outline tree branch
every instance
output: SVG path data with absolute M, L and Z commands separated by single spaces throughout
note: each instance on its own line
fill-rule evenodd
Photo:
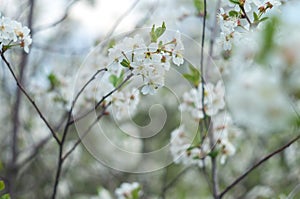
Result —
M 38 106 L 37 106 L 35 102 L 30 96 L 23 86 L 21 84 L 15 74 L 10 64 L 5 57 L 3 52 L 2 51 L 1 56 L 2 60 L 4 61 L 12 75 L 15 80 L 18 87 L 21 91 L 23 93 L 33 106 L 37 112 L 40 117 L 46 125 L 50 131 L 52 135 L 58 144 L 59 143 L 60 143 L 59 139 L 49 123 L 42 113 Z
M 300 135 L 297 136 L 281 147 L 267 155 L 251 167 L 240 176 L 228 186 L 219 194 L 219 198 L 221 199 L 226 193 L 234 187 L 242 180 L 258 167 L 262 164 L 268 160 L 272 157 L 283 151 L 291 145 L 300 139 Z
M 126 82 L 128 82 L 133 75 L 132 72 L 131 74 L 127 76 L 125 80 L 118 86 L 114 89 L 104 96 L 102 98 L 100 101 L 98 101 L 94 107 L 83 114 L 74 119 L 70 121 L 69 122 L 68 124 L 70 125 L 82 119 L 91 113 L 99 107 L 103 101 L 109 97 L 111 95 L 122 87 L 123 87 Z

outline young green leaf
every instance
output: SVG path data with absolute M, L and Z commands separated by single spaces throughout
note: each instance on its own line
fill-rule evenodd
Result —
M 150 33 L 151 41 L 152 42 L 156 43 L 158 38 L 157 38 L 155 30 L 155 25 L 153 25 Z
M 219 153 L 219 150 L 214 150 L 209 153 L 208 154 L 210 157 L 215 158 L 216 158 Z
M 157 40 L 162 34 L 163 36 L 163 32 L 164 33 L 166 29 L 165 22 L 163 22 L 161 27 L 158 27 L 155 31 L 156 36 Z
M 118 78 L 116 75 L 112 74 L 109 78 L 109 80 L 112 84 L 114 86 L 117 84 Z
M 240 4 L 239 0 L 228 0 L 232 3 L 235 4 L 240 5 Z
M 189 64 L 190 73 L 184 74 L 183 75 L 186 79 L 192 83 L 195 87 L 197 87 L 200 81 L 200 77 L 201 75 L 199 71 L 200 70 L 197 70 L 194 66 L 190 65 Z
M 54 73 L 50 73 L 47 78 L 48 78 L 48 79 L 50 83 L 50 90 L 52 90 L 60 85 L 60 81 L 59 81 Z
M 5 186 L 4 182 L 2 181 L 0 181 L 0 191 L 4 190 Z
M 11 199 L 10 195 L 9 194 L 5 194 L 1 196 L 0 199 Z
M 239 13 L 237 11 L 233 10 L 229 11 L 229 16 L 232 17 L 238 17 Z
M 204 11 L 204 1 L 202 0 L 194 0 L 194 5 L 197 11 L 197 13 L 203 13 Z
M 130 62 L 127 60 L 125 59 L 124 58 L 120 64 L 125 67 L 130 68 Z
M 259 17 L 256 12 L 253 12 L 254 21 L 259 21 Z
M 151 41 L 152 42 L 156 43 L 158 38 L 165 32 L 166 28 L 165 22 L 163 22 L 161 27 L 155 28 L 155 25 L 153 25 L 150 33 Z

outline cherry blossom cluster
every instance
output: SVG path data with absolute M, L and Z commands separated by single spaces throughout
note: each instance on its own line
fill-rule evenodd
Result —
M 215 154 L 220 155 L 220 162 L 224 164 L 228 156 L 234 155 L 236 150 L 232 143 L 232 139 L 238 133 L 238 129 L 233 124 L 230 115 L 226 114 L 224 110 L 225 106 L 225 89 L 222 82 L 218 81 L 215 85 L 208 83 L 204 85 L 204 95 L 203 97 L 202 84 L 201 82 L 197 87 L 183 94 L 183 101 L 179 106 L 179 110 L 188 112 L 195 121 L 198 122 L 204 119 L 205 115 L 209 117 L 211 123 L 208 132 L 209 133 L 213 134 L 214 138 L 213 142 L 215 142 L 212 146 L 211 141 L 212 138 L 208 136 L 198 144 L 194 142 L 195 135 L 191 135 L 191 132 L 183 125 L 176 129 L 171 134 L 171 143 L 170 150 L 175 163 L 181 163 L 185 165 L 197 165 L 201 167 L 204 166 L 205 160 L 206 158 Z
M 223 3 L 223 8 L 220 8 L 220 11 L 218 15 L 218 19 L 221 31 L 220 33 L 219 42 L 223 47 L 224 51 L 231 50 L 233 41 L 238 41 L 243 39 L 242 33 L 250 31 L 254 28 L 258 27 L 262 22 L 268 19 L 267 15 L 269 10 L 273 10 L 282 4 L 279 0 L 224 0 Z
M 165 75 L 170 67 L 171 61 L 178 66 L 184 62 L 182 53 L 184 49 L 179 32 L 176 32 L 174 36 L 169 40 L 165 39 L 159 40 L 159 38 L 164 32 L 165 28 L 163 23 L 163 26 L 156 30 L 153 28 L 151 33 L 151 42 L 147 45 L 141 36 L 137 35 L 133 37 L 127 37 L 123 39 L 120 43 L 118 43 L 109 50 L 109 58 L 112 64 L 108 65 L 109 72 L 118 76 L 119 76 L 124 69 L 131 72 L 135 77 L 141 77 L 143 82 L 143 86 L 141 91 L 144 95 L 149 94 L 154 94 L 158 88 L 164 87 Z
M 0 50 L 3 51 L 7 50 L 7 49 L 15 46 L 19 46 L 24 49 L 24 50 L 27 54 L 29 51 L 29 46 L 31 45 L 32 41 L 30 33 L 30 29 L 27 27 L 22 25 L 21 23 L 11 19 L 3 16 L 1 18 L 1 12 L 0 15 Z
M 139 199 L 142 194 L 142 192 L 140 184 L 136 182 L 130 183 L 125 183 L 127 182 L 123 183 L 122 183 L 120 187 L 115 190 L 115 194 L 117 197 L 117 199 Z
M 115 112 L 116 118 L 117 119 L 119 120 L 123 118 L 127 118 L 131 116 L 131 114 L 135 112 L 140 98 L 138 89 L 134 88 L 130 91 L 119 91 L 115 93 L 112 95 L 112 99 L 113 107 Z
M 212 83 L 208 83 L 204 85 L 204 97 L 202 97 L 202 83 L 199 84 L 197 88 L 194 88 L 189 91 L 184 93 L 183 97 L 183 101 L 178 108 L 182 111 L 186 111 L 190 113 L 195 120 L 199 121 L 199 120 L 204 118 L 204 114 L 203 109 L 208 116 L 212 116 L 218 113 L 219 111 L 220 110 L 224 108 L 225 104 L 224 97 L 225 91 L 224 86 L 220 80 L 215 87 Z M 204 107 L 201 106 L 203 106 L 202 102 L 202 98 L 204 98 Z

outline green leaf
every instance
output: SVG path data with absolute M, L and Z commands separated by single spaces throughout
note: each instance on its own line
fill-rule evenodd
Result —
M 116 42 L 114 39 L 111 39 L 108 44 L 108 49 L 111 48 L 113 48 L 115 46 Z
M 47 78 L 48 78 L 48 79 L 50 83 L 50 90 L 52 90 L 57 87 L 60 86 L 60 81 L 59 81 L 54 73 L 50 73 Z
M 228 0 L 232 3 L 235 4 L 240 5 L 240 4 L 239 0 Z
M 200 81 L 200 75 L 201 77 L 199 70 L 198 70 L 194 67 L 191 65 L 189 65 L 190 73 L 183 74 L 184 78 L 185 78 L 189 81 L 196 87 L 197 87 Z
M 155 42 L 156 44 L 157 40 L 157 39 L 155 31 L 155 25 L 153 25 L 150 33 L 151 41 L 151 42 Z
M 121 63 L 120 64 L 125 67 L 130 68 L 130 63 L 127 59 L 123 59 Z
M 214 150 L 209 153 L 208 154 L 210 157 L 215 158 L 216 158 L 219 153 L 219 150 Z
M 229 16 L 232 17 L 238 17 L 239 13 L 237 11 L 233 10 L 229 11 Z
M 265 28 L 262 34 L 263 39 L 262 37 L 261 49 L 259 53 L 258 54 L 257 61 L 262 64 L 266 64 L 267 58 L 269 54 L 273 49 L 275 44 L 274 41 L 277 25 L 278 25 L 279 21 L 278 19 L 274 17 L 267 23 Z
M 155 28 L 155 25 L 153 25 L 150 33 L 151 41 L 152 42 L 156 43 L 158 38 L 165 32 L 166 28 L 165 22 L 163 22 L 161 27 Z
M 269 17 L 265 17 L 261 19 L 260 18 L 259 22 L 262 22 L 268 19 L 269 19 Z
M 253 12 L 254 21 L 259 21 L 259 17 L 256 12 Z
M 11 198 L 9 194 L 6 194 L 2 196 L 1 195 L 0 199 L 10 199 Z
M 139 193 L 141 189 L 139 186 L 137 189 L 136 189 L 131 192 L 132 194 L 132 199 L 139 199 Z
M 203 13 L 204 11 L 204 1 L 202 0 L 194 0 L 194 5 L 197 11 L 197 13 Z
M 4 182 L 2 181 L 0 181 L 0 191 L 4 190 L 5 186 Z
M 163 36 L 163 32 L 164 33 L 166 29 L 165 22 L 163 22 L 161 27 L 158 27 L 155 31 L 156 37 L 159 38 L 162 34 Z
M 116 82 L 115 87 L 119 86 L 123 81 L 124 79 L 124 75 L 125 73 L 123 69 L 119 77 Z
M 111 82 L 114 87 L 120 86 L 119 85 L 123 82 L 124 78 L 124 75 L 125 73 L 123 69 L 119 77 L 117 77 L 117 76 L 113 74 L 109 77 L 109 81 Z
M 114 86 L 115 86 L 118 80 L 118 77 L 117 76 L 112 74 L 109 78 L 109 80 L 113 85 Z

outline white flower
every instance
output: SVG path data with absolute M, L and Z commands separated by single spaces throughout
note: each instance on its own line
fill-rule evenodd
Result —
M 197 165 L 200 167 L 204 166 L 203 165 L 203 161 L 201 160 L 206 157 L 206 153 L 210 150 L 207 149 L 209 149 L 207 143 L 203 144 L 202 148 L 196 147 L 191 147 L 192 142 L 192 138 L 190 138 L 186 132 L 185 128 L 182 124 L 180 127 L 174 130 L 171 134 L 171 138 L 170 143 L 171 141 L 170 149 L 174 162 L 177 164 L 181 163 L 185 165 Z
M 153 42 L 148 45 L 146 45 L 143 39 L 138 35 L 133 38 L 127 37 L 120 42 L 116 44 L 113 48 L 109 49 L 109 58 L 112 64 L 108 68 L 109 72 L 119 76 L 120 72 L 124 70 L 125 66 L 127 71 L 131 71 L 134 77 L 141 77 L 143 81 L 143 85 L 141 91 L 144 95 L 151 94 L 155 94 L 158 89 L 164 86 L 165 74 L 169 70 L 171 59 L 175 65 L 180 65 L 184 62 L 183 55 L 183 50 L 184 50 L 179 31 L 168 40 L 164 40 Z
M 143 195 L 142 194 L 141 187 L 138 182 L 135 182 L 131 183 L 122 183 L 120 187 L 115 190 L 115 193 L 117 197 L 117 199 L 136 199 L 134 198 L 133 197 L 133 192 L 136 191 L 137 191 L 139 196 Z
M 17 45 L 23 48 L 26 53 L 30 52 L 29 51 L 29 46 L 31 45 L 32 41 L 30 34 L 30 30 L 26 26 L 22 26 L 22 24 L 18 22 L 2 16 L 0 19 L 0 50 L 2 50 L 3 46 L 9 47 L 12 46 Z
M 216 114 L 225 107 L 225 105 L 224 96 L 225 92 L 223 84 L 219 81 L 215 87 L 212 83 L 207 83 L 204 87 L 204 109 L 206 114 L 210 116 L 212 116 Z M 179 107 L 180 110 L 190 112 L 193 118 L 197 120 L 201 119 L 204 117 L 202 100 L 202 84 L 200 83 L 197 89 L 193 88 L 189 92 L 185 92 L 183 96 L 183 103 L 180 104 Z
M 118 120 L 129 117 L 134 113 L 137 107 L 139 100 L 139 93 L 138 89 L 134 88 L 129 92 L 123 91 L 119 91 L 113 94 L 112 97 L 113 109 L 115 114 L 114 114 Z
M 239 132 L 238 128 L 234 126 L 231 117 L 227 113 L 223 112 L 221 112 L 211 118 L 212 133 L 213 133 L 215 138 L 217 142 L 216 148 L 219 149 L 220 153 L 220 163 L 223 164 L 227 161 L 226 160 L 229 156 L 233 156 L 235 154 L 236 150 L 235 146 L 232 143 L 232 138 L 236 137 Z

